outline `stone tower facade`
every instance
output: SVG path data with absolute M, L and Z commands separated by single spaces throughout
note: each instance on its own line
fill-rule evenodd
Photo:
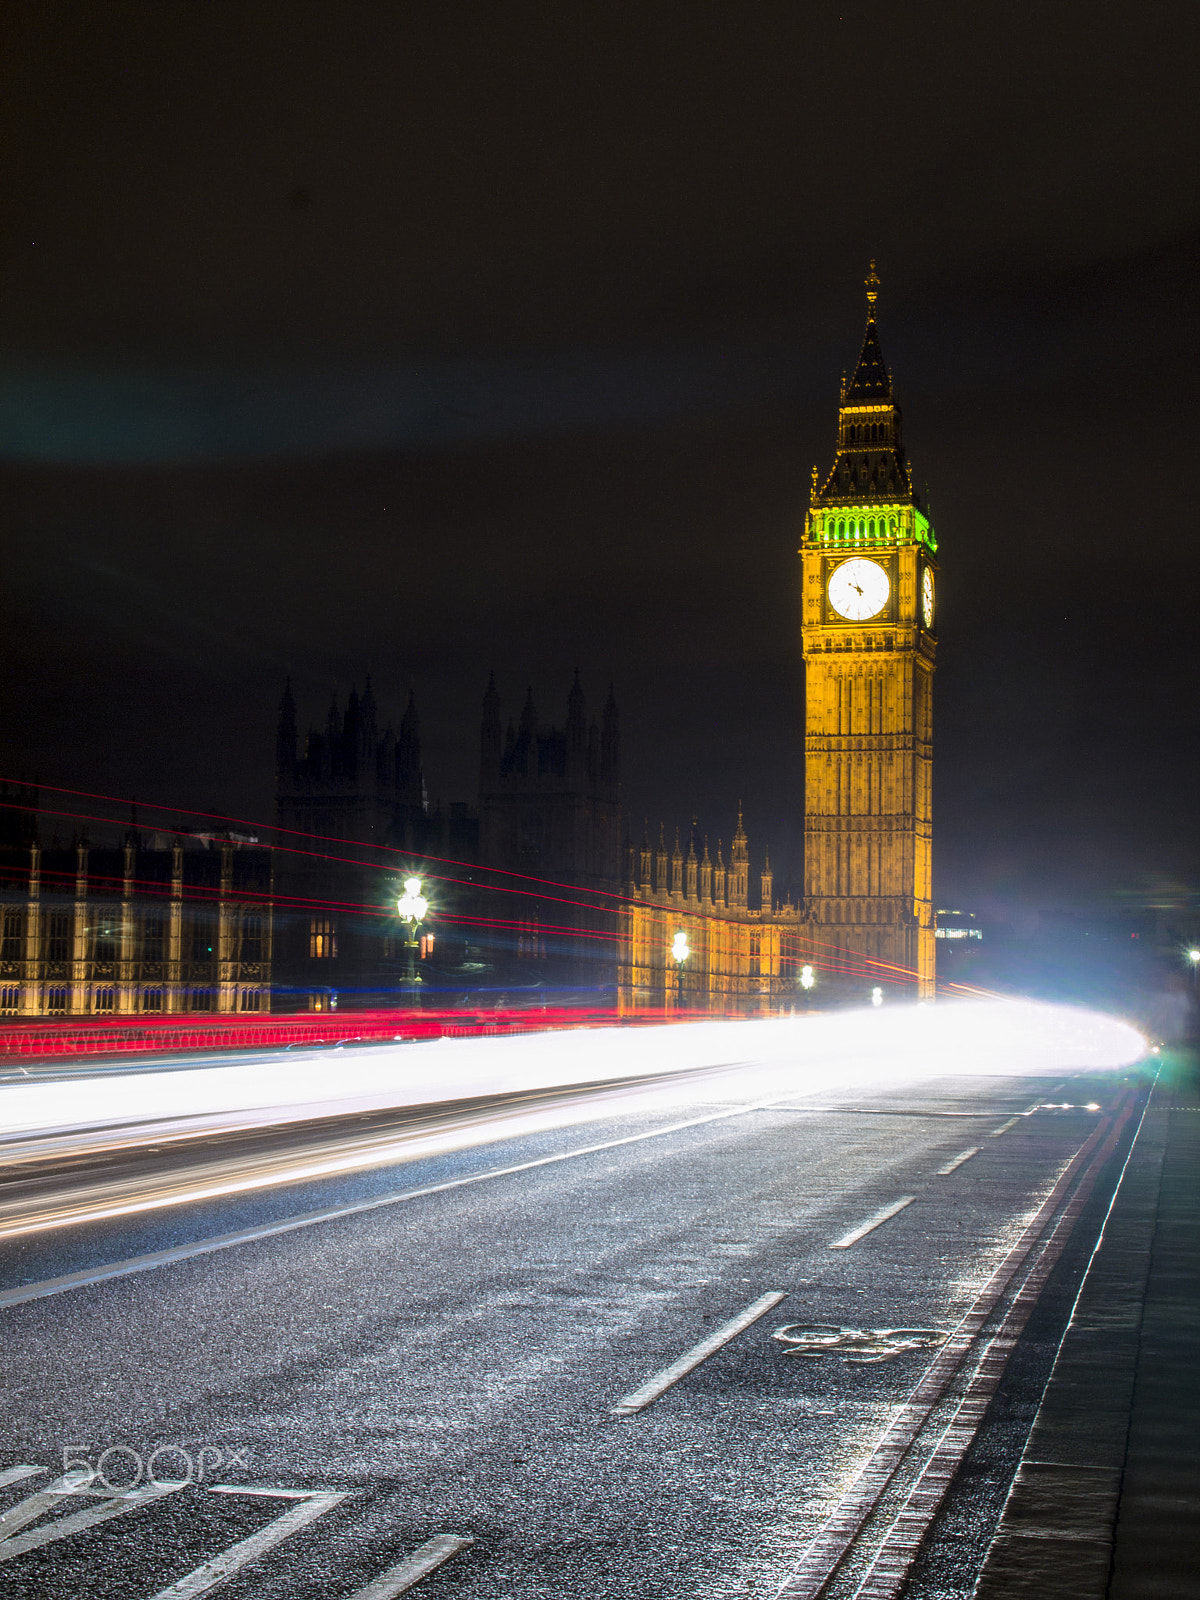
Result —
M 840 396 L 836 460 L 822 483 L 816 467 L 800 553 L 802 561 L 802 634 L 806 676 L 805 920 L 816 960 L 836 959 L 839 950 L 881 965 L 881 977 L 913 984 L 922 997 L 934 994 L 935 946 L 931 891 L 932 689 L 936 643 L 936 539 L 914 484 L 902 437 L 901 415 L 881 350 L 875 312 L 879 283 L 872 264 L 867 286 L 867 324 L 857 368 Z

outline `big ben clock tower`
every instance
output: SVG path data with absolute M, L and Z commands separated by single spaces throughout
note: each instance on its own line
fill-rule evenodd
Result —
M 805 912 L 817 962 L 914 987 L 921 997 L 934 993 L 935 949 L 931 893 L 932 684 L 936 639 L 936 539 L 915 487 L 901 437 L 901 417 L 879 341 L 875 312 L 879 283 L 872 264 L 867 280 L 867 324 L 857 367 L 841 398 L 836 459 L 823 484 L 816 468 L 802 546 L 802 632 L 806 677 Z

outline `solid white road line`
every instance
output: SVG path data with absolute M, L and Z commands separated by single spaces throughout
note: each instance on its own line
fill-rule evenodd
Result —
M 407 1590 L 459 1551 L 474 1543 L 473 1537 L 442 1535 L 427 1541 L 407 1558 L 364 1587 L 354 1592 L 347 1600 L 389 1600 Z
M 978 1153 L 981 1147 L 971 1147 L 961 1153 L 936 1171 L 938 1175 L 942 1176 L 949 1175 L 973 1156 Z
M 865 1222 L 829 1246 L 832 1249 L 847 1249 L 912 1203 L 916 1197 L 911 1195 L 903 1197 L 877 1212 Z
M 646 1132 L 444 1182 L 329 1210 L 307 1213 L 276 1223 L 220 1235 L 188 1245 L 142 1255 L 92 1269 L 0 1291 L 0 1308 L 62 1293 L 80 1287 L 149 1270 L 229 1248 L 440 1193 L 512 1175 L 772 1107 L 774 1098 L 747 1104 Z
M 629 1417 L 639 1412 L 654 1401 L 667 1389 L 786 1297 L 788 1292 L 769 1292 L 760 1297 L 735 1318 L 725 1324 L 671 1365 L 651 1378 L 639 1388 L 626 1396 L 611 1410 L 618 1417 Z
M 1018 1123 L 1021 1119 L 1021 1115 L 1019 1114 L 1008 1119 L 1005 1123 L 993 1130 L 988 1136 L 993 1137 L 999 1136 Z
M 331 1509 L 347 1497 L 346 1493 L 318 1492 L 306 1496 L 305 1503 L 296 1504 L 258 1532 L 234 1545 L 217 1557 L 203 1564 L 169 1587 L 158 1592 L 152 1600 L 191 1600 L 222 1585 L 248 1564 Z M 287 1498 L 293 1498 L 292 1491 L 282 1491 Z

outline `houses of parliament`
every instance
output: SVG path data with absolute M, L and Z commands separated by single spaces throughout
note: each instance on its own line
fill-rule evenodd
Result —
M 273 845 L 214 829 L 145 835 L 133 824 L 116 848 L 92 849 L 83 838 L 47 851 L 38 835 L 36 795 L 9 805 L 9 835 L 0 846 L 0 1014 L 348 1009 L 391 1004 L 526 1004 L 555 995 L 636 1012 L 751 1013 L 791 1009 L 811 975 L 861 998 L 869 985 L 932 996 L 936 974 L 931 879 L 932 681 L 936 649 L 937 541 L 914 482 L 876 320 L 879 283 L 873 267 L 866 281 L 866 325 L 858 361 L 839 398 L 835 455 L 824 477 L 816 466 L 800 539 L 800 629 L 805 669 L 805 797 L 803 894 L 777 904 L 767 853 L 755 872 L 740 809 L 728 841 L 640 828 L 632 839 L 622 817 L 619 713 L 613 691 L 593 716 L 577 673 L 560 723 L 544 723 L 530 693 L 514 719 L 493 679 L 483 698 L 476 802 L 430 807 L 423 777 L 420 722 L 413 697 L 395 728 L 382 722 L 369 681 L 302 738 L 290 687 L 281 701 L 275 744 L 276 828 Z M 419 932 L 398 922 L 395 897 L 405 873 L 422 874 L 434 911 Z

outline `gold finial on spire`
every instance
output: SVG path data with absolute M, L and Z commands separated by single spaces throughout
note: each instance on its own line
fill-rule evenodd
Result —
M 868 318 L 873 320 L 875 303 L 877 299 L 881 280 L 877 277 L 875 260 L 871 259 L 869 273 L 864 281 L 868 306 Z

